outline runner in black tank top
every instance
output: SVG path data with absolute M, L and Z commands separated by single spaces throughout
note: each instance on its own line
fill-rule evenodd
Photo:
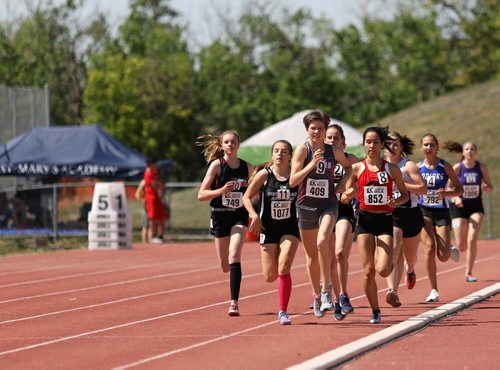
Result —
M 211 233 L 215 236 L 214 240 L 220 264 L 223 272 L 230 273 L 230 284 L 231 300 L 228 316 L 239 316 L 238 301 L 242 277 L 241 262 L 241 253 L 247 229 L 248 219 L 248 214 L 243 206 L 242 197 L 247 186 L 248 176 L 253 170 L 249 164 L 237 157 L 240 140 L 239 135 L 234 131 L 230 130 L 225 132 L 218 137 L 207 135 L 201 136 L 196 144 L 204 147 L 205 158 L 209 166 L 198 193 L 198 201 L 209 201 L 212 207 L 211 218 Z
M 256 169 L 256 173 L 251 179 L 248 189 L 244 195 L 243 201 L 251 219 L 250 231 L 256 234 L 260 234 L 261 254 L 263 275 L 269 283 L 278 279 L 278 292 L 280 309 L 278 315 L 279 324 L 286 325 L 291 323 L 287 313 L 287 309 L 292 287 L 292 282 L 290 272 L 291 268 L 299 242 L 299 232 L 297 222 L 295 205 L 298 194 L 298 186 L 291 187 L 289 183 L 292 147 L 290 143 L 284 140 L 278 140 L 272 146 L 272 162 L 264 164 Z M 260 194 L 260 215 L 254 208 L 252 200 Z
M 341 194 L 337 193 L 338 207 L 338 216 L 333 232 L 329 241 L 331 248 L 334 252 L 332 255 L 331 276 L 333 292 L 337 298 L 334 302 L 334 318 L 338 320 L 342 320 L 346 314 L 354 312 L 350 300 L 347 288 L 349 269 L 349 257 L 354 235 L 354 228 L 356 223 L 356 219 L 354 211 L 354 199 L 348 199 L 346 194 Z M 345 136 L 342 128 L 339 124 L 333 123 L 327 129 L 325 142 L 333 146 L 344 150 L 346 146 L 345 141 Z M 334 180 L 335 186 L 344 176 L 344 168 L 337 162 L 334 172 Z M 345 152 L 344 154 L 351 164 L 357 163 L 360 160 L 355 156 Z M 353 194 L 355 193 L 353 188 Z

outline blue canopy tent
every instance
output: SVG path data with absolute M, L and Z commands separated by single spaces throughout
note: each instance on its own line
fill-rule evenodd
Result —
M 97 124 L 85 126 L 41 127 L 34 128 L 12 139 L 0 147 L 0 176 L 32 176 L 44 178 L 65 177 L 89 177 L 113 179 L 131 179 L 139 177 L 146 168 L 146 162 L 142 155 L 133 151 L 107 133 Z
M 79 178 L 94 178 L 106 181 L 125 180 L 137 180 L 141 178 L 146 168 L 146 161 L 144 156 L 132 150 L 106 132 L 98 124 L 81 126 L 36 127 L 0 145 L 0 176 L 13 176 L 34 177 L 45 182 L 54 182 L 66 177 Z M 159 168 L 163 178 L 166 182 L 172 170 L 173 160 L 164 160 L 159 162 Z

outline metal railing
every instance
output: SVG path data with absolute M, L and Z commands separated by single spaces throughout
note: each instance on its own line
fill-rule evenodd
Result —
M 56 238 L 62 236 L 86 236 L 88 232 L 87 214 L 91 209 L 94 186 L 95 182 L 82 182 L 80 183 L 63 183 L 24 185 L 13 188 L 6 188 L 0 189 L 0 236 L 27 236 L 44 235 Z M 201 239 L 210 238 L 209 227 L 210 208 L 208 202 L 198 202 L 197 197 L 200 182 L 172 182 L 166 184 L 165 200 L 168 205 L 170 215 L 166 223 L 166 237 L 172 239 Z M 142 227 L 143 211 L 142 203 L 134 198 L 138 182 L 124 182 L 127 198 L 128 207 L 132 217 L 134 235 L 139 236 Z M 494 239 L 493 207 L 492 196 L 484 193 L 484 198 L 486 213 L 486 219 L 480 235 L 480 239 Z

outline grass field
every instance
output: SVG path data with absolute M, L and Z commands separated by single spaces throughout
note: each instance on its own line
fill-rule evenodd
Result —
M 497 147 L 500 136 L 500 81 L 491 81 L 461 90 L 412 107 L 366 126 L 371 126 L 375 124 L 387 125 L 392 129 L 410 137 L 418 144 L 412 159 L 419 162 L 423 157 L 419 149 L 420 140 L 424 133 L 431 132 L 437 136 L 441 144 L 449 140 L 461 143 L 468 140 L 475 141 L 479 149 L 479 161 L 485 163 L 489 170 L 495 190 L 491 197 L 493 212 L 493 237 L 500 238 L 500 178 L 500 151 Z M 167 237 L 194 236 L 207 237 L 210 213 L 209 202 L 198 202 L 197 197 L 198 187 L 174 188 L 170 196 L 171 218 L 168 223 Z M 86 238 L 67 238 L 56 241 L 58 242 L 34 240 L 27 238 L 8 238 L 0 241 L 0 254 L 20 253 L 65 248 L 87 247 Z M 141 205 L 132 199 L 128 202 L 130 210 L 134 216 L 134 229 L 136 232 L 141 228 Z M 454 165 L 462 157 L 458 154 L 451 154 L 441 149 L 439 155 Z M 70 219 L 76 219 L 78 215 L 77 205 L 67 210 Z M 487 237 L 487 226 L 483 225 L 481 237 Z M 135 239 L 139 241 L 139 236 L 137 232 Z
M 493 225 L 494 237 L 500 237 L 500 175 L 500 151 L 498 147 L 500 138 L 500 81 L 490 81 L 443 96 L 415 106 L 385 118 L 376 123 L 384 126 L 388 125 L 391 129 L 407 135 L 414 140 L 417 145 L 413 158 L 416 162 L 424 157 L 420 150 L 420 139 L 425 133 L 430 132 L 435 133 L 441 145 L 448 140 L 462 143 L 468 140 L 474 141 L 478 146 L 478 160 L 486 164 L 493 182 L 494 190 L 492 195 L 493 213 Z M 456 153 L 450 154 L 441 148 L 439 155 L 453 164 L 461 160 L 461 155 Z M 486 225 L 482 226 L 482 235 L 486 234 Z

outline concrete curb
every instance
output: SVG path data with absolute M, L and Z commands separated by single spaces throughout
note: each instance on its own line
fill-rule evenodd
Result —
M 496 284 L 449 303 L 433 309 L 395 325 L 368 336 L 342 346 L 306 361 L 288 368 L 290 370 L 321 369 L 336 367 L 365 353 L 390 342 L 414 332 L 418 331 L 432 323 L 446 316 L 463 310 L 500 292 L 500 282 Z

